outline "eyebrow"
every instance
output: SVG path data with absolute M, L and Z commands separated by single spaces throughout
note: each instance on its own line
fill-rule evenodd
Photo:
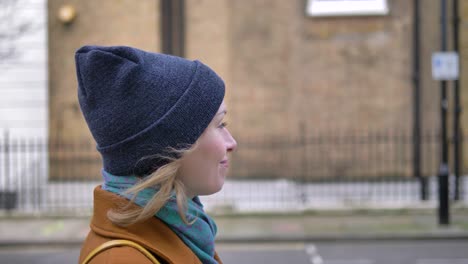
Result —
M 222 111 L 216 114 L 218 115 L 223 114 L 227 114 L 227 111 L 225 110 L 223 111 Z

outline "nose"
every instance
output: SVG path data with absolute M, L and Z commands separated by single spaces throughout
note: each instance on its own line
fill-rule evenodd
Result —
M 237 142 L 236 141 L 228 130 L 226 130 L 227 132 L 226 144 L 228 153 L 229 152 L 233 152 L 232 151 L 236 150 L 237 146 Z

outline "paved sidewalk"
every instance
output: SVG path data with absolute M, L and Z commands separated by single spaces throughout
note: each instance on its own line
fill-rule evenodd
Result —
M 468 209 L 463 208 L 459 209 L 452 209 L 452 224 L 448 227 L 440 227 L 437 223 L 437 215 L 434 209 L 406 209 L 394 210 L 314 211 L 302 213 L 247 214 L 223 214 L 214 216 L 217 223 L 219 232 L 217 238 L 220 243 L 269 242 L 290 242 L 336 240 L 410 239 L 438 239 L 457 238 L 468 239 Z M 13 216 L 1 215 L 0 220 L 0 246 L 22 246 L 47 244 L 76 245 L 82 242 L 89 230 L 89 217 L 71 217 L 61 218 L 46 216 L 39 217 Z
M 434 239 L 459 238 L 468 239 L 468 209 L 458 210 L 452 210 L 452 221 L 450 226 L 441 228 L 438 224 L 436 210 L 420 209 L 408 210 L 408 209 L 399 210 L 371 211 L 364 210 L 352 211 L 326 211 L 303 213 L 305 214 L 242 216 L 222 217 L 216 219 L 219 227 L 219 240 L 227 242 L 239 240 L 256 242 L 283 241 L 313 241 L 336 240 L 364 240 L 387 239 Z

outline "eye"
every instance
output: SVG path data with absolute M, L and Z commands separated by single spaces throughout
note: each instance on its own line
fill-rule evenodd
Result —
M 228 125 L 227 122 L 222 122 L 219 126 L 219 128 L 224 128 Z

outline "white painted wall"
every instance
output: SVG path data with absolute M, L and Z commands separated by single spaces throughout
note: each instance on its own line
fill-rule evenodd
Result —
M 16 4 L 13 9 L 14 15 L 8 18 L 8 23 L 5 23 L 5 16 L 1 16 L 4 21 L 0 21 L 0 32 L 5 32 L 11 29 L 15 24 L 24 22 L 28 23 L 32 26 L 27 32 L 11 42 L 17 51 L 15 56 L 10 59 L 0 59 L 0 137 L 2 137 L 7 129 L 12 137 L 36 137 L 46 138 L 48 133 L 48 100 L 47 89 L 48 85 L 47 60 L 47 0 L 13 0 Z M 5 43 L 0 44 L 0 49 L 8 49 L 9 43 Z M 5 14 L 6 8 L 1 6 L 0 14 Z

